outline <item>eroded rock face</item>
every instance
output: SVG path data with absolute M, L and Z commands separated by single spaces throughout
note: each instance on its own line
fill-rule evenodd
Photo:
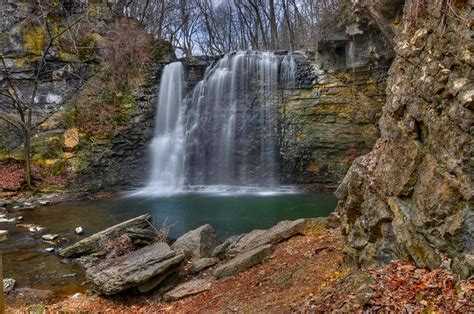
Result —
M 474 85 L 472 78 L 474 64 L 471 33 L 467 25 L 460 19 L 442 9 L 441 1 L 433 1 L 419 12 L 415 23 L 409 5 L 405 6 L 403 27 L 395 48 L 397 56 L 390 70 L 387 91 L 388 97 L 379 123 L 381 135 L 374 148 L 369 154 L 356 159 L 336 193 L 340 200 L 338 210 L 341 216 L 343 229 L 349 247 L 347 253 L 353 263 L 366 265 L 384 263 L 396 258 L 411 258 L 420 266 L 434 268 L 439 266 L 443 258 L 451 258 L 453 270 L 466 277 L 473 271 L 472 266 L 466 260 L 474 248 L 473 234 L 474 220 L 472 209 L 472 146 L 472 134 Z M 465 1 L 454 8 L 457 15 L 472 18 L 474 3 Z
M 393 51 L 377 25 L 373 21 L 365 8 L 358 4 L 347 9 L 324 30 L 316 51 L 307 51 L 308 61 L 316 79 L 310 84 L 291 91 L 285 91 L 280 110 L 281 140 L 281 180 L 286 183 L 306 184 L 321 188 L 337 187 L 355 158 L 369 152 L 380 135 L 377 124 L 386 98 L 385 91 L 388 70 L 393 59 Z M 392 1 L 390 6 L 376 6 L 377 12 L 383 15 L 385 25 L 397 24 L 401 8 L 400 1 Z

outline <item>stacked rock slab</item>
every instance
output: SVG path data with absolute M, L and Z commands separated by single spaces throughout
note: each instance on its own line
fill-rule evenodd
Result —
M 115 294 L 126 290 L 133 287 L 138 287 L 139 290 L 143 292 L 151 290 L 164 280 L 175 267 L 182 262 L 184 258 L 184 254 L 175 254 L 166 243 L 160 242 L 148 246 L 123 256 L 113 259 L 105 261 L 88 269 L 86 273 L 87 278 L 96 288 L 101 293 L 107 295 Z
M 347 253 L 351 261 L 360 265 L 384 263 L 397 258 L 411 258 L 419 266 L 438 267 L 441 263 L 452 260 L 451 268 L 465 277 L 474 271 L 472 263 L 474 219 L 472 203 L 473 152 L 470 148 L 472 144 L 474 97 L 472 32 L 469 28 L 468 20 L 472 21 L 474 5 L 473 1 L 456 1 L 454 5 L 446 5 L 446 1 L 428 1 L 414 12 L 409 0 L 405 6 L 402 28 L 396 43 L 396 58 L 390 70 L 387 91 L 388 98 L 379 124 L 381 136 L 372 151 L 366 155 L 356 159 L 336 193 L 340 200 L 338 207 L 348 247 Z

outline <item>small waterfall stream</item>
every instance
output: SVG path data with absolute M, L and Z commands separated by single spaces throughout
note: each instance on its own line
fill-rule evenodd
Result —
M 152 157 L 152 167 L 149 183 L 141 192 L 148 194 L 163 194 L 178 193 L 188 189 L 205 189 L 209 187 L 240 187 L 245 186 L 274 187 L 278 184 L 276 174 L 278 165 L 277 106 L 278 88 L 294 89 L 296 65 L 292 54 L 278 55 L 271 52 L 243 51 L 226 55 L 206 69 L 204 77 L 191 91 L 184 95 L 184 81 L 183 66 L 180 61 L 165 66 L 160 85 L 155 135 L 151 145 Z

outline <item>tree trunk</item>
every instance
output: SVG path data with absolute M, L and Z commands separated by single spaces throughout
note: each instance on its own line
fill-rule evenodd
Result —
M 272 49 L 278 49 L 278 36 L 277 31 L 276 16 L 275 11 L 274 0 L 270 0 L 269 5 L 270 17 L 271 37 L 271 43 Z
M 32 189 L 32 185 L 31 164 L 31 143 L 30 132 L 27 128 L 23 131 L 24 135 L 24 141 L 23 139 L 24 148 L 25 169 L 25 175 L 26 187 L 28 190 Z

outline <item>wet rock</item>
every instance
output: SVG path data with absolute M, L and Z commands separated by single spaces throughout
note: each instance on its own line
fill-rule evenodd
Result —
M 210 280 L 204 279 L 196 279 L 191 281 L 184 283 L 178 286 L 169 292 L 164 295 L 164 299 L 167 301 L 172 301 L 184 298 L 190 296 L 195 295 L 211 289 L 212 283 Z
M 58 238 L 58 235 L 56 234 L 46 234 L 42 236 L 42 239 L 46 241 L 53 241 Z
M 14 289 L 14 288 L 16 281 L 14 279 L 10 278 L 7 278 L 3 279 L 3 289 L 5 294 L 7 294 Z
M 202 259 L 193 260 L 191 264 L 191 270 L 193 274 L 199 273 L 201 271 L 218 263 L 221 260 L 218 258 L 200 258 Z
M 28 228 L 31 233 L 40 233 L 44 231 L 45 229 L 44 227 L 38 226 L 32 226 Z
M 148 228 L 151 224 L 151 215 L 147 214 L 140 216 L 121 223 L 108 228 L 76 243 L 59 251 L 60 255 L 67 258 L 77 257 L 94 253 L 101 251 L 104 245 L 126 233 L 127 229 L 132 228 Z
M 8 238 L 9 231 L 7 230 L 0 230 L 0 242 L 6 241 Z
M 50 252 L 50 253 L 55 251 L 55 248 L 53 247 L 49 247 L 45 249 L 45 251 Z
M 16 219 L 14 218 L 9 219 L 7 218 L 0 218 L 0 223 L 15 223 L 16 221 Z
M 95 266 L 101 262 L 101 259 L 97 257 L 93 256 L 82 256 L 74 260 L 76 262 L 86 269 Z
M 172 244 L 172 248 L 177 251 L 180 251 L 197 258 L 208 257 L 212 255 L 213 251 L 219 243 L 218 238 L 214 229 L 211 225 L 207 224 L 194 230 L 190 231 L 179 238 Z
M 160 242 L 151 245 L 125 255 L 109 260 L 104 261 L 97 265 L 90 268 L 86 271 L 86 277 L 94 286 L 98 292 L 107 295 L 115 294 L 146 283 L 163 274 L 167 273 L 181 263 L 184 258 L 184 254 L 175 254 L 166 243 Z M 153 282 L 154 286 L 158 285 L 162 280 Z
M 214 270 L 214 277 L 218 279 L 223 277 L 230 276 L 243 271 L 251 267 L 260 263 L 265 257 L 269 256 L 273 253 L 273 249 L 272 245 L 268 244 L 267 245 L 263 245 L 247 252 L 238 255 L 229 261 Z
M 43 205 L 43 206 L 51 203 L 51 201 L 49 200 L 44 199 L 40 199 L 39 201 L 38 199 L 38 203 L 41 205 Z

